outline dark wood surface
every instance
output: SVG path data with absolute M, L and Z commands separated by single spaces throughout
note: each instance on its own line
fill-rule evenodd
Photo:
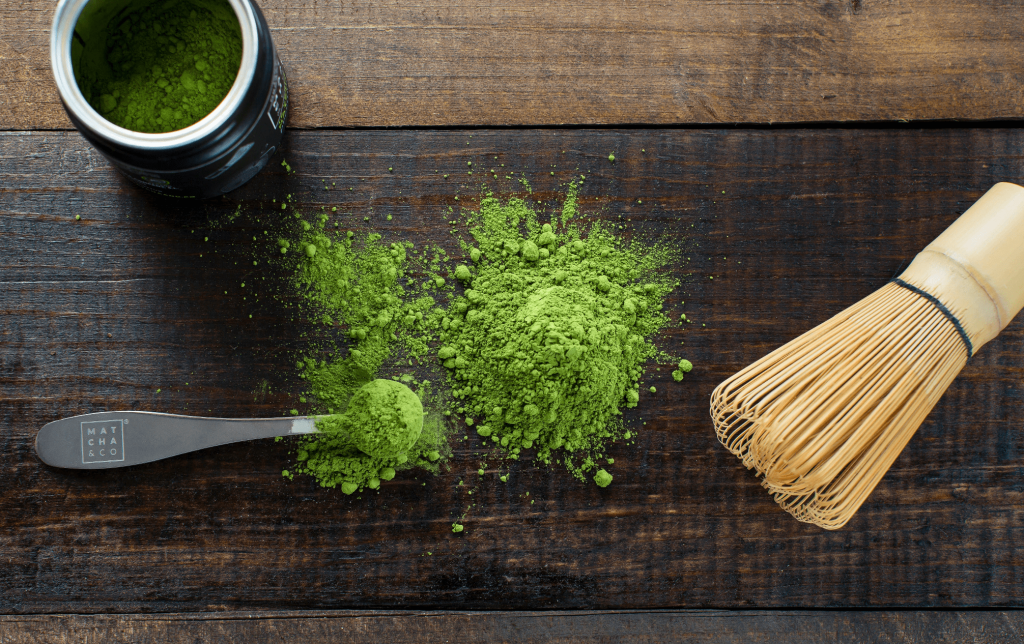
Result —
M 1020 608 L 1024 594 L 1021 529 L 1024 486 L 1024 322 L 1018 320 L 973 359 L 862 510 L 844 530 L 832 534 L 791 520 L 715 440 L 707 411 L 708 393 L 725 376 L 878 287 L 993 183 L 1022 177 L 1024 133 L 1008 128 L 838 128 L 837 122 L 1019 119 L 1024 101 L 1020 5 L 929 0 L 815 2 L 527 3 L 261 2 L 289 76 L 292 101 L 285 154 L 296 174 L 275 166 L 229 198 L 196 204 L 168 203 L 131 187 L 69 127 L 52 82 L 47 51 L 53 3 L 0 0 L 0 450 L 0 639 L 7 641 L 410 641 L 1004 642 L 1020 640 L 1022 612 L 997 610 L 761 611 L 765 608 Z M 286 445 L 269 442 L 232 446 L 119 472 L 81 474 L 45 468 L 31 452 L 35 429 L 60 415 L 119 408 L 244 417 L 299 408 L 300 385 L 287 365 L 314 333 L 278 298 L 285 277 L 271 265 L 251 266 L 253 242 L 280 217 L 273 200 L 292 193 L 306 209 L 337 205 L 360 225 L 365 214 L 389 237 L 452 244 L 437 224 L 443 207 L 472 204 L 480 181 L 458 173 L 494 157 L 527 177 L 546 204 L 571 174 L 587 173 L 584 206 L 612 217 L 624 212 L 648 235 L 668 235 L 689 250 L 679 294 L 694 325 L 664 335 L 671 347 L 682 341 L 697 367 L 681 387 L 655 372 L 659 393 L 641 412 L 646 424 L 634 448 L 615 447 L 614 484 L 603 491 L 560 472 L 518 464 L 507 486 L 490 482 L 471 497 L 455 484 L 476 470 L 474 451 L 459 442 L 451 471 L 435 479 L 398 478 L 382 494 L 355 499 L 277 476 L 288 463 Z M 525 126 L 779 124 L 821 123 L 821 129 L 521 129 Z M 319 129 L 388 126 L 456 129 L 346 132 Z M 464 534 L 449 532 L 473 499 Z M 552 608 L 548 613 L 451 612 Z M 520 186 L 497 181 L 500 194 Z
M 790 519 L 716 440 L 708 416 L 708 393 L 728 374 L 877 288 L 994 182 L 1022 176 L 1024 133 L 1013 129 L 858 129 L 815 130 L 602 130 L 289 132 L 283 152 L 295 173 L 275 165 L 231 197 L 200 203 L 170 203 L 128 186 L 76 133 L 0 133 L 0 446 L 5 454 L 0 471 L 0 614 L 370 608 L 495 609 L 582 609 L 849 607 L 1020 607 L 1024 589 L 1021 530 L 1024 487 L 1024 322 L 1018 319 L 972 360 L 858 515 L 840 532 L 828 532 Z M 473 205 L 482 179 L 465 175 L 467 159 L 478 168 L 501 164 L 531 179 L 537 199 L 549 203 L 569 176 L 585 174 L 584 209 L 631 217 L 644 234 L 667 236 L 686 247 L 690 263 L 675 268 L 683 283 L 670 309 L 682 298 L 693 325 L 665 332 L 663 342 L 683 348 L 697 366 L 682 385 L 672 383 L 665 368 L 651 375 L 660 392 L 639 408 L 646 423 L 634 447 L 613 446 L 615 482 L 606 489 L 576 482 L 563 471 L 517 463 L 507 486 L 491 480 L 470 497 L 456 484 L 478 467 L 471 443 L 457 443 L 451 472 L 435 478 L 398 477 L 381 494 L 356 498 L 278 476 L 288 462 L 286 445 L 269 441 L 224 447 L 123 471 L 82 473 L 46 468 L 32 454 L 37 427 L 60 416 L 120 407 L 239 417 L 277 414 L 298 405 L 299 384 L 289 366 L 307 331 L 286 303 L 239 288 L 243 280 L 269 294 L 283 278 L 272 266 L 252 266 L 252 241 L 281 217 L 272 199 L 291 194 L 303 210 L 336 205 L 359 226 L 365 214 L 389 237 L 456 246 L 437 224 L 446 206 Z M 451 534 L 450 525 L 472 503 L 464 534 Z M 213 229 L 206 225 L 239 209 L 236 221 Z M 489 183 L 499 193 L 520 187 L 504 180 Z
M 692 642 L 711 644 L 772 644 L 781 640 L 789 644 L 865 644 L 901 642 L 907 644 L 1002 644 L 1019 641 L 1024 630 L 1024 614 L 1012 611 L 950 612 L 928 611 L 897 612 L 853 611 L 750 611 L 616 611 L 498 612 L 324 611 L 87 616 L 73 615 L 0 617 L 0 634 L 6 644 L 34 644 L 45 641 L 58 644 L 159 642 L 163 644 L 286 642 L 292 641 L 415 644 L 434 642 L 486 642 L 496 644 L 526 644 L 586 642 L 596 644 Z
M 930 0 L 806 0 L 737 3 L 727 0 L 548 2 L 544 0 L 409 2 L 390 0 L 264 0 L 261 4 L 288 73 L 293 103 L 291 127 L 606 124 L 693 124 L 922 119 L 1017 119 L 1024 113 L 1024 61 L 1019 44 L 1024 37 L 1021 0 L 1002 2 Z M 0 0 L 0 130 L 70 128 L 51 79 L 48 42 L 54 2 Z

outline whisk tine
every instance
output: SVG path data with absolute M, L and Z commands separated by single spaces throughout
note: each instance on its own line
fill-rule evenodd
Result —
M 912 363 L 905 359 L 908 351 L 915 343 L 906 344 L 912 326 L 908 325 L 886 338 L 882 346 L 870 345 L 871 351 L 862 349 L 846 361 L 848 373 L 838 378 L 834 373 L 826 380 L 833 384 L 824 395 L 817 396 L 809 402 L 819 406 L 810 408 L 804 415 L 816 414 L 817 422 L 802 425 L 799 440 L 791 440 L 782 457 L 791 472 L 790 480 L 803 479 L 803 485 L 816 487 L 822 484 L 821 477 L 832 478 L 836 473 L 835 468 L 828 467 L 835 459 L 835 451 L 848 441 L 854 441 L 847 448 L 854 449 L 859 442 L 872 439 L 867 432 L 852 434 L 854 428 L 862 424 L 871 425 L 871 416 L 882 415 L 886 408 L 881 401 L 904 375 Z M 931 325 L 940 320 L 933 320 L 926 326 L 922 320 L 910 319 L 910 323 L 920 329 L 915 335 L 926 336 L 932 331 Z M 783 478 L 768 470 L 765 479 L 772 483 L 781 483 Z M 780 421 L 789 426 L 803 422 L 804 418 L 788 418 Z M 814 476 L 808 474 L 809 467 L 802 466 L 807 462 L 814 463 Z M 897 320 L 895 324 L 902 324 L 905 320 Z
M 831 529 L 843 526 L 866 499 L 967 360 L 967 352 L 954 325 L 926 299 L 895 284 L 889 284 L 836 317 L 841 323 L 826 323 L 804 334 L 722 383 L 712 395 L 712 414 L 719 438 L 728 449 L 763 477 L 763 484 L 781 506 L 798 519 Z
M 714 390 L 711 399 L 711 414 L 719 440 L 750 469 L 754 469 L 777 503 L 799 520 L 833 530 L 845 525 L 874 489 L 975 350 L 994 337 L 1024 305 L 1024 187 L 1002 183 L 994 187 L 916 258 L 897 279 L 733 375 Z

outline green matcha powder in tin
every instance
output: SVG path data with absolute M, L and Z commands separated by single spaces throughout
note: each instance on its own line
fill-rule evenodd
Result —
M 86 100 L 105 118 L 116 125 L 139 132 L 160 133 L 182 129 L 200 120 L 212 111 L 227 94 L 235 80 L 241 62 L 242 38 L 237 18 L 226 0 L 169 0 L 154 3 L 135 11 L 122 11 L 107 24 L 105 29 L 87 35 L 90 41 L 75 66 L 76 80 Z

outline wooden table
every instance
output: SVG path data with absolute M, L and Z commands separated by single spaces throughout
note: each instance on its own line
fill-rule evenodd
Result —
M 1018 319 L 972 360 L 857 516 L 842 531 L 828 532 L 791 520 L 716 440 L 707 412 L 709 391 L 727 375 L 877 288 L 992 184 L 1024 176 L 1024 134 L 1018 127 L 1024 95 L 1023 7 L 933 0 L 625 3 L 315 1 L 262 3 L 290 78 L 292 107 L 283 155 L 295 172 L 276 165 L 230 196 L 198 204 L 171 203 L 130 187 L 70 126 L 57 99 L 47 59 L 51 2 L 0 0 L 0 442 L 0 633 L 4 641 L 425 641 L 1004 642 L 1022 639 L 1024 578 L 1024 320 Z M 277 200 L 288 194 L 305 210 L 335 205 L 396 238 L 451 245 L 436 223 L 447 205 L 472 205 L 479 183 L 464 175 L 467 159 L 483 167 L 501 163 L 529 177 L 540 200 L 550 203 L 571 174 L 585 172 L 584 208 L 628 215 L 649 232 L 679 239 L 691 261 L 676 268 L 691 325 L 665 332 L 664 343 L 684 348 L 697 367 L 681 386 L 652 371 L 661 394 L 642 410 L 647 424 L 634 447 L 614 446 L 616 482 L 605 490 L 573 481 L 564 471 L 519 464 L 508 486 L 484 486 L 460 536 L 449 528 L 469 503 L 456 483 L 477 467 L 471 448 L 457 444 L 452 471 L 426 481 L 400 477 L 380 497 L 358 499 L 278 476 L 288 461 L 287 446 L 270 442 L 229 446 L 130 470 L 87 473 L 53 470 L 38 463 L 31 446 L 38 426 L 63 415 L 125 408 L 237 417 L 276 415 L 297 405 L 301 384 L 287 365 L 310 331 L 280 301 L 243 299 L 242 281 L 285 279 L 271 268 L 251 266 L 251 236 L 274 224 Z

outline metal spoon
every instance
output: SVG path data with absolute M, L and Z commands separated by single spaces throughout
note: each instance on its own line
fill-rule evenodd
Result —
M 121 411 L 91 413 L 58 420 L 47 424 L 40 429 L 36 437 L 35 448 L 37 454 L 44 463 L 56 467 L 82 469 L 109 469 L 141 464 L 211 447 L 249 440 L 316 432 L 315 417 L 236 419 L 197 417 L 151 412 Z
M 211 447 L 262 438 L 314 433 L 316 417 L 308 416 L 287 418 L 233 419 L 198 417 L 150 412 L 123 411 L 92 413 L 58 420 L 44 425 L 37 434 L 35 445 L 37 455 L 45 464 L 57 467 L 79 469 L 110 469 L 146 463 Z M 363 365 L 353 364 L 348 367 L 349 377 L 356 387 L 371 382 L 374 376 Z

